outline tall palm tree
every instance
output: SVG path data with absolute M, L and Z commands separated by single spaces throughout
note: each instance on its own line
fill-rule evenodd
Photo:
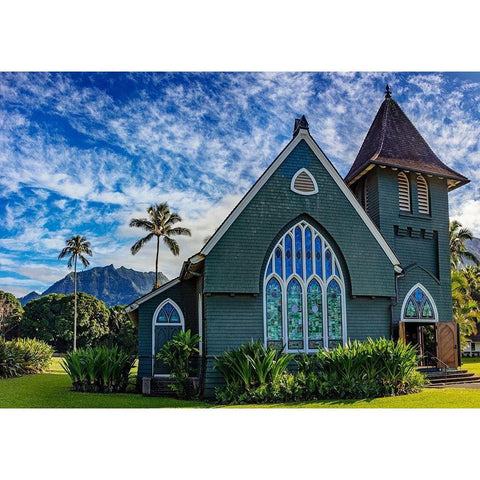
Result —
M 173 226 L 183 220 L 177 212 L 171 212 L 166 202 L 161 203 L 156 203 L 147 208 L 148 218 L 131 219 L 130 223 L 130 227 L 137 227 L 146 230 L 148 234 L 136 242 L 131 248 L 131 253 L 134 255 L 148 242 L 156 236 L 156 247 L 155 280 L 154 289 L 160 286 L 158 279 L 158 264 L 160 241 L 161 238 L 174 256 L 179 255 L 180 248 L 176 240 L 171 237 L 181 235 L 191 236 L 191 231 L 187 228 Z
M 89 261 L 85 258 L 84 254 L 92 256 L 92 252 L 90 248 L 90 242 L 87 241 L 86 237 L 79 235 L 75 235 L 66 240 L 66 245 L 59 254 L 58 259 L 61 259 L 70 254 L 67 265 L 70 270 L 73 263 L 74 269 L 74 338 L 73 349 L 76 350 L 77 322 L 77 260 L 80 260 L 84 267 L 89 266 Z
M 459 268 L 463 260 L 467 259 L 473 262 L 477 265 L 480 265 L 480 260 L 475 255 L 468 251 L 465 242 L 473 239 L 473 233 L 468 228 L 464 228 L 457 220 L 452 220 L 449 227 L 450 235 L 450 245 L 451 267 L 454 269 Z

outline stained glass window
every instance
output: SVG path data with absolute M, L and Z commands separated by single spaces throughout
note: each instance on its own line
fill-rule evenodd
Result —
M 159 312 L 157 316 L 156 323 L 181 323 L 180 315 L 176 308 L 169 302 L 166 302 L 162 307 Z
M 322 277 L 322 245 L 320 237 L 316 237 L 315 242 L 315 254 L 316 270 L 316 274 L 320 277 Z
M 435 319 L 434 309 L 431 301 L 422 287 L 416 287 L 414 291 L 409 296 L 406 302 L 405 307 L 403 314 L 403 318 L 413 319 Z
M 302 251 L 302 233 L 300 228 L 296 226 L 295 231 L 295 267 L 297 275 L 301 277 L 303 276 L 302 272 L 303 268 Z
M 282 293 L 280 283 L 276 278 L 271 278 L 267 284 L 266 291 L 266 305 L 267 327 L 267 340 L 268 344 L 279 344 L 281 347 L 283 343 L 282 312 Z
M 323 346 L 323 316 L 322 307 L 323 301 L 322 288 L 317 280 L 314 279 L 309 282 L 307 293 L 308 319 L 308 349 L 316 349 Z
M 303 349 L 303 317 L 302 310 L 303 299 L 302 288 L 299 282 L 294 278 L 289 282 L 287 289 L 287 316 L 288 338 L 288 349 Z
M 327 290 L 327 306 L 328 328 L 328 336 L 329 340 L 337 341 L 342 339 L 342 309 L 341 288 L 336 280 L 332 280 L 329 284 Z
M 285 238 L 285 260 L 286 278 L 289 278 L 291 274 L 292 276 L 293 271 L 292 256 L 292 238 L 289 234 Z
M 332 256 L 330 250 L 327 250 L 325 256 L 325 261 L 326 279 L 328 279 L 332 274 Z
M 312 275 L 313 271 L 312 244 L 312 233 L 310 229 L 306 227 L 305 232 L 305 250 L 306 272 L 306 277 L 308 278 Z
M 264 284 L 265 320 L 266 328 L 265 335 L 266 343 L 281 347 L 285 346 L 288 351 L 313 351 L 325 347 L 330 348 L 342 343 L 345 333 L 342 328 L 342 321 L 344 313 L 342 309 L 342 297 L 344 290 L 344 280 L 339 260 L 328 243 L 316 229 L 305 221 L 301 221 L 287 230 L 271 251 L 265 270 Z M 330 279 L 334 274 L 336 278 L 327 285 L 324 279 Z

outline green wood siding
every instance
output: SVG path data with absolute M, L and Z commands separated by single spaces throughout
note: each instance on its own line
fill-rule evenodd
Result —
M 137 381 L 144 377 L 152 377 L 152 325 L 154 313 L 159 304 L 168 298 L 172 299 L 181 309 L 185 320 L 185 330 L 191 329 L 193 333 L 198 333 L 197 288 L 197 282 L 194 278 L 189 280 L 182 282 L 172 287 L 143 303 L 138 307 L 138 317 L 139 321 L 138 328 L 139 354 L 139 361 Z

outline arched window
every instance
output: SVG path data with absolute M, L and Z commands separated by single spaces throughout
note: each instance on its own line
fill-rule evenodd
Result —
M 422 175 L 418 175 L 417 178 L 418 205 L 418 213 L 430 214 L 429 207 L 429 196 L 428 187 L 427 183 L 425 179 Z
M 399 206 L 400 210 L 407 211 L 411 211 L 410 192 L 410 187 L 409 180 L 407 176 L 403 171 L 398 174 L 398 184 Z
M 421 284 L 417 284 L 408 292 L 402 306 L 402 321 L 438 321 L 438 316 L 436 306 L 430 294 Z
M 171 300 L 167 300 L 166 302 L 162 303 L 158 309 L 156 314 L 155 323 L 160 324 L 179 324 L 183 323 L 183 316 L 180 310 L 176 304 Z
M 345 326 L 345 290 L 344 279 L 340 264 L 332 248 L 321 234 L 313 226 L 302 220 L 287 231 L 274 247 L 270 254 L 265 273 L 264 280 L 265 344 L 279 347 L 286 346 L 287 351 L 315 351 L 320 347 L 332 347 L 342 343 L 346 337 Z

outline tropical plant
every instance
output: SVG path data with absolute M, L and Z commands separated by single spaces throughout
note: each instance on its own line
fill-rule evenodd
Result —
M 21 320 L 23 312 L 23 308 L 17 298 L 12 294 L 8 292 L 0 291 L 0 337 L 7 338 L 7 336 L 14 336 L 16 330 L 17 330 Z
M 22 337 L 36 338 L 48 343 L 58 352 L 65 352 L 72 348 L 73 333 L 71 328 L 74 318 L 74 295 L 50 294 L 27 303 L 24 308 L 24 314 L 18 331 Z M 109 333 L 109 310 L 103 302 L 95 297 L 79 291 L 77 295 L 77 347 L 82 348 L 89 346 L 96 346 L 104 343 Z
M 281 350 L 270 347 L 265 347 L 260 340 L 254 342 L 252 341 L 235 349 L 230 350 L 215 358 L 216 362 L 215 368 L 222 376 L 225 381 L 225 386 L 217 388 L 216 394 L 218 399 L 225 403 L 243 401 L 247 402 L 264 401 L 273 397 L 283 398 L 286 393 L 281 391 L 288 381 L 282 383 L 282 377 L 295 356 L 286 354 Z
M 480 305 L 472 298 L 471 291 L 471 285 L 469 282 L 469 275 L 466 270 L 452 270 L 452 299 L 453 319 L 459 324 L 460 336 L 460 343 L 462 351 L 465 347 L 469 338 L 477 333 L 477 324 L 480 320 Z
M 125 392 L 128 385 L 131 370 L 135 361 L 135 356 L 130 354 L 115 346 L 112 347 L 100 346 L 93 348 L 88 347 L 84 349 L 80 348 L 75 351 L 68 352 L 62 361 L 61 365 L 64 370 L 69 376 L 72 382 L 72 386 L 74 391 L 101 393 L 112 393 Z
M 47 368 L 51 360 L 53 353 L 53 349 L 47 344 L 36 339 L 16 339 L 7 342 L 0 338 L 0 378 L 8 378 L 27 374 L 38 373 Z
M 169 385 L 179 398 L 190 398 L 192 395 L 192 384 L 190 378 L 191 374 L 194 370 L 191 365 L 193 356 L 199 353 L 198 345 L 201 339 L 198 334 L 192 334 L 191 330 L 184 331 L 179 331 L 170 341 L 165 344 L 157 355 L 157 359 L 161 359 L 163 362 L 171 367 L 171 377 L 174 381 Z
M 137 328 L 132 321 L 126 312 L 124 306 L 120 305 L 116 305 L 108 308 L 109 315 L 108 324 L 108 332 L 102 340 L 102 344 L 113 346 L 116 345 L 129 353 L 136 354 L 138 349 L 138 341 Z
M 148 232 L 146 236 L 137 241 L 130 249 L 133 256 L 147 243 L 156 236 L 156 241 L 155 280 L 154 289 L 160 286 L 158 279 L 158 267 L 160 240 L 162 239 L 173 255 L 178 256 L 180 249 L 176 240 L 171 237 L 181 235 L 191 236 L 191 231 L 187 228 L 174 226 L 183 220 L 177 212 L 171 212 L 166 202 L 153 204 L 147 208 L 148 218 L 133 218 L 130 222 L 130 227 L 135 227 L 140 228 Z
M 478 265 L 480 265 L 480 261 L 474 254 L 467 250 L 465 242 L 473 239 L 473 234 L 470 229 L 464 227 L 456 220 L 452 220 L 449 225 L 450 241 L 449 239 L 450 248 L 451 268 L 456 269 L 460 267 L 464 260 L 469 260 Z
M 73 345 L 73 350 L 76 350 L 77 332 L 77 262 L 79 259 L 84 267 L 89 266 L 89 261 L 85 258 L 84 254 L 87 255 L 92 256 L 92 252 L 90 248 L 90 242 L 87 241 L 86 237 L 79 235 L 75 235 L 66 240 L 66 245 L 59 254 L 58 259 L 61 259 L 69 255 L 67 266 L 70 270 L 73 263 L 74 271 L 74 295 L 75 299 L 74 314 Z

